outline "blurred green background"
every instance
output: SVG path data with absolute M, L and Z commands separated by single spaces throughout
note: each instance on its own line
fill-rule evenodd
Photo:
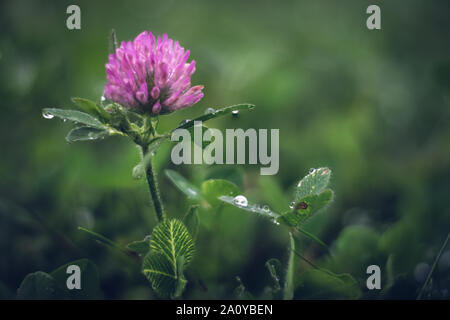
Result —
M 76 108 L 69 99 L 75 95 L 99 101 L 104 87 L 109 33 L 115 27 L 119 40 L 130 40 L 145 29 L 157 34 L 167 33 L 191 51 L 191 58 L 198 62 L 192 83 L 205 85 L 205 98 L 195 106 L 161 118 L 160 128 L 171 129 L 184 119 L 202 114 L 207 107 L 249 102 L 258 106 L 253 111 L 212 121 L 209 125 L 218 128 L 280 128 L 280 170 L 276 176 L 259 176 L 259 166 L 174 166 L 170 161 L 170 145 L 163 146 L 156 159 L 163 201 L 170 217 L 182 217 L 190 204 L 162 172 L 172 168 L 198 184 L 210 177 L 224 177 L 237 183 L 248 199 L 281 210 L 288 208 L 294 184 L 312 167 L 329 166 L 333 171 L 332 186 L 336 194 L 332 207 L 313 218 L 306 227 L 329 245 L 334 258 L 306 239 L 301 250 L 310 260 L 337 273 L 351 273 L 361 285 L 364 298 L 379 298 L 381 293 L 365 290 L 366 267 L 377 263 L 382 269 L 382 288 L 395 279 L 383 298 L 414 298 L 450 228 L 450 25 L 448 1 L 375 1 L 381 8 L 382 30 L 370 32 L 366 27 L 366 8 L 374 1 L 237 1 L 167 1 L 3 1 L 0 5 L 0 298 L 13 298 L 22 280 L 28 273 L 40 270 L 49 272 L 72 260 L 88 258 L 98 266 L 103 299 L 152 299 L 156 297 L 137 264 L 102 246 L 76 227 L 81 226 L 95 230 L 123 246 L 150 233 L 156 222 L 145 182 L 131 178 L 132 167 L 139 161 L 139 152 L 129 140 L 114 137 L 97 142 L 68 144 L 63 138 L 72 126 L 61 121 L 44 119 L 40 113 L 43 107 Z M 249 291 L 258 297 L 271 278 L 264 264 L 270 257 L 286 262 L 288 241 L 286 232 L 260 218 L 227 207 L 219 214 L 213 210 L 201 209 L 202 224 L 197 243 L 197 254 L 186 275 L 189 282 L 183 298 L 196 299 L 232 298 L 238 275 Z M 450 286 L 450 248 L 446 249 L 436 270 L 431 297 L 448 299 Z M 70 3 L 81 7 L 81 30 L 67 30 L 66 9 Z M 300 263 L 296 277 L 310 266 Z M 308 298 L 307 293 L 299 291 L 295 298 Z

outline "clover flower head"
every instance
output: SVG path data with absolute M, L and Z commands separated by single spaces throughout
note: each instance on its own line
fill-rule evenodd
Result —
M 203 85 L 191 86 L 191 77 L 195 70 L 195 60 L 187 62 L 190 52 L 181 47 L 179 42 L 168 38 L 167 34 L 157 38 L 150 32 L 144 31 L 132 41 L 121 43 L 114 53 L 110 54 L 106 65 L 107 81 L 104 91 L 105 97 L 128 108 L 154 115 L 171 113 L 176 110 L 191 106 L 198 102 L 203 96 Z

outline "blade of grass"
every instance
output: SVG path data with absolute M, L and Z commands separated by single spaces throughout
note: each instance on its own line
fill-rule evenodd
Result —
M 319 269 L 319 267 L 317 266 L 308 259 L 299 253 L 295 250 L 294 249 L 294 253 L 300 258 L 312 267 L 316 269 Z
M 100 234 L 88 229 L 82 227 L 78 227 L 78 230 L 83 231 L 87 233 L 96 238 L 98 242 L 103 244 L 116 250 L 117 250 L 122 253 L 129 257 L 133 257 L 136 258 L 136 255 L 132 252 L 128 250 L 121 247 L 117 244 L 111 240 Z
M 296 230 L 303 234 L 307 237 L 311 239 L 317 243 L 325 249 L 330 256 L 331 254 L 331 253 L 328 246 L 321 240 L 316 236 L 302 228 L 298 227 Z
M 289 233 L 290 244 L 289 253 L 288 265 L 285 279 L 283 300 L 292 300 L 294 295 L 294 278 L 295 258 L 294 260 L 295 252 L 295 242 L 292 233 Z
M 430 281 L 438 262 L 446 247 L 449 241 L 450 237 L 450 233 L 449 233 L 441 248 L 434 262 L 433 263 L 432 267 L 417 297 L 417 301 L 421 299 L 424 292 Z

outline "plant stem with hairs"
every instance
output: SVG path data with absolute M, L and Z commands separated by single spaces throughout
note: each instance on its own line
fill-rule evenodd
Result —
M 155 210 L 158 222 L 164 221 L 165 215 L 157 183 L 157 179 L 153 171 L 151 160 L 146 165 L 145 172 L 147 181 L 149 188 L 150 193 Z M 143 158 L 147 154 L 148 150 L 148 146 L 142 146 Z

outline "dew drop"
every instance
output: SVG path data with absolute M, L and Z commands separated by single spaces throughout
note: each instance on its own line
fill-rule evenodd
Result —
M 104 96 L 101 96 L 101 102 L 104 102 L 106 99 Z
M 54 118 L 54 115 L 52 114 L 47 112 L 43 112 L 42 114 L 45 119 L 50 119 Z
M 310 174 L 314 174 L 316 170 L 315 168 L 310 168 L 309 172 Z
M 133 168 L 132 175 L 134 179 L 138 179 L 137 180 L 142 178 L 144 174 L 144 170 L 145 170 L 143 165 L 142 164 L 138 164 Z
M 186 120 L 182 120 L 179 124 L 179 126 L 185 125 L 186 124 L 192 120 L 189 119 L 184 119 Z
M 264 205 L 262 208 L 263 211 L 266 212 L 270 212 L 270 209 L 268 205 Z
M 246 197 L 242 195 L 237 195 L 239 196 L 236 196 L 233 200 L 235 204 L 239 206 L 246 207 L 248 206 L 248 201 Z
M 295 203 L 296 202 L 292 201 L 289 206 L 289 208 L 293 209 L 295 205 Z
M 237 117 L 239 113 L 239 111 L 237 110 L 233 110 L 232 112 L 232 116 L 235 117 Z
M 205 110 L 205 114 L 213 114 L 217 111 L 213 108 L 208 108 Z

